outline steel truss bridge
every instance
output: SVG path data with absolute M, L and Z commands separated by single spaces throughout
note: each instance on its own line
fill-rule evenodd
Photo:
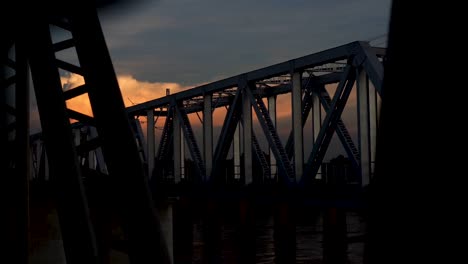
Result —
M 83 180 L 94 175 L 106 180 L 106 185 L 98 191 L 102 204 L 118 204 L 118 212 L 129 240 L 128 252 L 131 262 L 169 262 L 168 251 L 163 241 L 159 218 L 154 212 L 154 206 L 148 182 L 158 182 L 162 176 L 176 186 L 189 180 L 197 186 L 229 183 L 222 172 L 229 150 L 233 148 L 234 178 L 246 186 L 273 183 L 278 186 L 288 187 L 307 184 L 316 179 L 332 137 L 336 133 L 346 152 L 353 171 L 357 173 L 360 186 L 366 186 L 372 176 L 377 122 L 377 98 L 382 95 L 384 49 L 372 47 L 366 42 L 358 41 L 207 84 L 130 107 L 125 108 L 95 8 L 86 2 L 79 5 L 58 6 L 57 15 L 45 15 L 7 28 L 2 41 L 2 89 L 0 100 L 1 150 L 1 168 L 8 189 L 6 195 L 12 203 L 6 207 L 12 227 L 11 246 L 15 250 L 8 252 L 22 263 L 27 263 L 28 252 L 29 182 L 50 182 L 59 217 L 67 263 L 104 263 L 101 258 L 107 254 L 110 246 L 103 244 L 106 236 L 98 232 L 110 226 L 94 222 L 105 218 L 98 209 L 90 219 L 90 209 L 95 203 L 83 185 Z M 276 128 L 276 95 L 291 93 L 292 128 L 285 146 L 281 141 Z M 353 88 L 357 93 L 358 141 L 354 141 L 341 116 Z M 32 83 L 41 120 L 42 131 L 40 135 L 29 136 L 29 88 Z M 88 95 L 93 117 L 67 108 L 67 101 L 81 95 Z M 72 89 L 65 89 L 60 80 L 60 70 L 81 75 L 86 83 Z M 227 111 L 217 143 L 213 139 L 213 110 L 219 107 L 226 107 Z M 203 113 L 203 142 L 197 142 L 188 114 Z M 310 153 L 304 153 L 304 124 L 310 115 L 313 126 L 313 145 Z M 155 117 L 166 116 L 157 151 L 155 147 Z M 51 37 L 52 26 L 68 32 L 69 39 L 53 41 Z M 190 179 L 184 170 L 185 144 L 193 162 Z M 66 50 L 75 53 L 79 63 L 59 59 L 58 53 Z M 147 116 L 147 136 L 145 141 L 137 116 Z M 259 137 L 264 137 L 268 143 L 268 155 L 260 148 Z M 262 133 L 254 133 L 252 115 L 257 117 Z M 172 175 L 156 173 L 164 162 Z M 334 94 L 328 94 L 326 84 L 338 84 Z M 260 174 L 254 173 L 254 166 L 262 169 Z
M 385 48 L 370 47 L 368 43 L 359 41 L 242 74 L 136 105 L 127 108 L 142 160 L 149 176 L 162 177 L 165 182 L 180 183 L 188 173 L 193 177 L 192 181 L 206 182 L 230 182 L 223 173 L 225 161 L 232 145 L 234 178 L 241 180 L 243 184 L 260 183 L 275 181 L 290 184 L 302 183 L 316 179 L 332 137 L 336 133 L 350 161 L 352 171 L 358 176 L 359 184 L 367 185 L 373 173 L 373 164 L 375 160 L 375 144 L 378 113 L 377 99 L 381 94 L 383 75 L 382 61 L 385 56 Z M 107 174 L 107 170 L 101 150 L 92 146 L 97 134 L 93 118 L 68 109 L 70 116 L 80 121 L 74 124 L 75 143 L 82 156 L 82 163 Z M 292 127 L 287 142 L 283 146 L 276 129 L 276 96 L 291 93 L 291 107 Z M 357 91 L 358 141 L 354 141 L 341 117 L 353 88 Z M 220 107 L 228 108 L 217 143 L 213 141 L 213 112 Z M 303 127 L 310 115 L 312 123 L 313 146 L 310 153 L 304 153 L 304 131 Z M 43 152 L 40 140 L 33 140 L 33 159 L 35 175 L 44 170 L 38 165 Z M 202 142 L 197 142 L 193 126 L 187 115 L 196 113 L 202 124 Z M 165 117 L 161 137 L 155 138 L 155 123 L 160 117 Z M 252 114 L 256 116 L 262 130 L 257 135 L 252 128 Z M 260 146 L 258 137 L 264 137 L 269 144 L 268 156 Z M 147 129 L 145 138 L 139 120 L 139 116 L 147 116 Z M 190 153 L 193 166 L 189 170 L 185 164 L 185 151 Z M 336 94 L 329 94 L 324 87 L 329 84 L 337 84 Z M 80 94 L 85 86 L 70 89 L 66 93 Z M 261 175 L 253 175 L 255 164 L 261 168 Z M 155 140 L 160 140 L 156 150 Z M 262 100 L 267 97 L 267 106 Z

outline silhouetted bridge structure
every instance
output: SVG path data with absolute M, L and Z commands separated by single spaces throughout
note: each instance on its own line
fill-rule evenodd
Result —
M 302 183 L 308 180 L 315 180 L 320 172 L 320 167 L 333 135 L 337 135 L 352 165 L 350 172 L 358 176 L 354 181 L 364 186 L 368 183 L 373 172 L 377 119 L 377 99 L 380 94 L 383 76 L 382 60 L 386 49 L 373 47 L 364 42 L 354 42 L 346 45 L 242 74 L 136 105 L 127 108 L 141 156 L 150 178 L 154 175 L 164 182 L 178 183 L 185 180 L 203 183 L 213 182 L 222 183 L 230 182 L 234 179 L 248 185 L 252 183 L 279 182 L 283 184 Z M 107 173 L 101 149 L 91 150 L 85 147 L 97 135 L 96 128 L 92 126 L 92 118 L 76 114 L 75 118 L 81 122 L 75 124 L 75 142 L 89 167 Z M 292 129 L 284 146 L 276 129 L 276 96 L 291 93 L 291 105 Z M 357 93 L 358 141 L 354 141 L 340 116 L 354 87 Z M 213 144 L 213 112 L 220 107 L 228 108 L 216 145 Z M 198 142 L 188 114 L 198 114 L 202 127 L 202 142 Z M 233 158 L 231 179 L 227 179 L 224 164 L 231 149 Z M 33 140 L 34 152 L 34 164 L 39 164 L 37 160 L 43 153 L 40 141 Z M 304 136 L 312 136 L 313 146 L 309 154 L 304 156 Z M 163 129 L 159 139 L 155 137 L 155 123 L 159 118 L 164 119 Z M 255 114 L 262 130 L 257 135 L 252 127 L 252 114 Z M 147 129 L 145 138 L 139 120 L 140 115 L 146 117 Z M 330 95 L 324 86 L 331 84 L 337 84 L 335 95 Z M 264 137 L 268 143 L 269 149 L 260 149 L 259 137 Z M 191 167 L 188 173 L 185 164 L 185 151 L 190 154 Z M 308 132 L 304 126 L 310 116 L 312 127 Z M 259 174 L 253 174 L 254 167 L 260 168 Z M 35 166 L 35 174 L 41 170 L 40 166 Z M 159 140 L 158 148 L 155 150 L 155 140 Z
M 27 185 L 31 182 L 49 183 L 56 204 L 68 263 L 103 263 L 110 249 L 105 233 L 110 226 L 103 209 L 111 207 L 118 212 L 129 240 L 127 250 L 132 262 L 168 261 L 167 252 L 148 186 L 152 185 L 155 198 L 166 194 L 183 201 L 174 217 L 180 219 L 194 193 L 203 194 L 201 206 L 209 222 L 226 190 L 240 201 L 243 241 L 250 241 L 249 226 L 250 202 L 264 186 L 273 189 L 266 192 L 278 206 L 281 239 L 278 262 L 289 263 L 293 258 L 290 246 L 295 244 L 288 218 L 291 203 L 302 201 L 293 195 L 324 193 L 309 202 L 322 205 L 333 209 L 330 214 L 336 216 L 336 208 L 346 206 L 347 199 L 353 200 L 369 182 L 373 172 L 379 97 L 382 93 L 384 49 L 370 46 L 367 42 L 358 41 L 207 84 L 130 107 L 125 109 L 113 68 L 95 10 L 84 5 L 62 15 L 39 20 L 26 29 L 18 25 L 17 32 L 34 32 L 38 37 L 32 41 L 27 33 L 10 35 L 2 46 L 3 79 L 2 90 L 14 89 L 15 93 L 3 92 L 0 103 L 6 105 L 1 117 L 2 131 L 2 169 L 13 187 L 11 195 L 18 203 L 10 209 L 12 219 L 19 219 L 18 240 L 21 256 L 25 249 L 22 238 L 26 240 L 29 198 Z M 353 175 L 351 182 L 339 181 L 339 172 L 327 177 L 329 185 L 323 182 L 322 172 L 334 170 L 323 165 L 323 160 L 335 132 L 347 155 L 347 175 Z M 276 125 L 276 97 L 290 93 L 292 127 L 285 145 L 281 141 Z M 29 137 L 29 66 L 41 119 L 42 134 Z M 356 94 L 357 142 L 341 117 L 353 90 Z M 93 113 L 93 117 L 67 108 L 66 101 L 87 94 Z M 63 90 L 59 70 L 81 75 L 86 83 L 73 89 Z M 213 110 L 224 106 L 227 110 L 217 141 L 213 138 Z M 198 142 L 189 115 L 202 112 L 202 142 Z M 50 24 L 69 32 L 70 38 L 54 43 L 50 37 Z M 57 53 L 68 49 L 75 51 L 79 61 L 79 65 L 56 58 Z M 243 263 L 253 262 L 251 249 L 241 247 L 239 255 Z M 155 137 L 155 124 L 159 117 L 164 117 L 164 125 L 160 138 Z M 178 256 L 180 243 L 176 240 L 181 231 L 174 226 L 174 259 Z M 337 191 L 349 192 L 342 186 L 352 186 L 351 194 L 341 197 L 341 206 L 336 201 Z M 232 174 L 226 174 L 226 161 L 232 148 Z M 304 153 L 305 137 L 311 137 L 313 144 L 310 153 Z M 139 120 L 139 116 L 147 116 L 147 129 L 145 138 Z M 261 132 L 253 130 L 253 114 L 258 121 Z M 330 84 L 337 84 L 333 95 L 324 87 Z M 186 169 L 185 151 L 190 154 L 190 170 Z M 259 138 L 265 138 L 269 149 L 262 149 Z M 331 243 L 334 252 L 342 252 L 342 246 Z M 216 236 L 207 238 L 208 244 L 216 245 Z M 313 126 L 311 130 L 304 128 L 308 118 Z M 215 225 L 209 234 L 217 234 Z M 188 226 L 175 220 L 174 225 Z M 330 236 L 343 236 L 341 231 Z M 156 150 L 155 139 L 159 142 Z

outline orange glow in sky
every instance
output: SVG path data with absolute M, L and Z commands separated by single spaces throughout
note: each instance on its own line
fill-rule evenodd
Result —
M 118 80 L 125 106 L 127 107 L 165 96 L 166 94 L 166 89 L 170 89 L 171 94 L 192 88 L 193 87 L 185 87 L 177 83 L 151 82 L 137 80 L 132 75 L 119 75 Z M 292 116 L 291 109 L 291 99 L 290 94 L 286 94 L 277 96 L 277 123 L 281 122 L 290 124 Z M 67 101 L 68 108 L 90 116 L 93 116 L 87 93 Z M 72 73 L 69 77 L 62 77 L 62 84 L 65 90 L 74 88 L 85 83 L 81 76 Z M 215 109 L 213 113 L 213 127 L 222 127 L 226 114 L 227 110 L 223 107 Z M 200 118 L 203 120 L 203 114 L 198 112 L 198 117 L 195 113 L 189 115 L 192 127 L 196 128 L 201 126 Z M 355 94 L 353 92 L 348 101 L 348 106 L 355 106 L 356 102 Z M 140 117 L 143 131 L 146 135 L 146 117 Z M 330 95 L 333 96 L 336 84 L 332 85 L 327 85 Z M 156 125 L 158 127 L 163 127 L 164 118 L 161 118 Z M 255 123 L 255 111 L 252 110 L 253 118 Z M 282 129 L 290 130 L 289 124 L 288 126 Z M 265 98 L 264 102 L 267 106 L 267 101 Z M 347 115 L 346 110 L 342 115 Z

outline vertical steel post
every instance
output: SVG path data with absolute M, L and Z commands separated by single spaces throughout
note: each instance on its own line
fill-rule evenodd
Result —
M 147 165 L 148 175 L 149 179 L 151 179 L 153 172 L 154 168 L 155 156 L 155 133 L 154 129 L 155 125 L 154 118 L 154 109 L 151 109 L 147 111 Z
M 243 139 L 244 163 L 244 167 L 245 185 L 252 183 L 253 177 L 252 172 L 253 174 L 252 153 L 252 109 L 250 99 L 247 93 L 243 91 Z M 247 85 L 244 89 L 250 89 Z
M 312 92 L 312 126 L 313 140 L 313 144 L 314 144 L 318 137 L 319 133 L 321 129 L 322 122 L 321 117 L 321 109 L 320 98 L 317 90 L 317 92 Z M 320 167 L 317 173 L 316 179 L 321 179 L 322 177 L 322 172 L 321 167 Z
M 205 181 L 211 180 L 211 176 L 213 165 L 213 129 L 212 106 L 212 94 L 205 94 L 204 97 L 203 123 L 204 158 L 206 173 L 206 177 Z
M 182 146 L 184 143 L 182 139 L 183 134 L 181 130 L 181 121 L 178 116 L 176 112 L 177 111 L 178 111 L 175 106 L 174 108 L 173 115 L 173 145 L 174 151 L 173 149 L 174 155 L 174 177 L 175 183 L 179 183 L 181 179 L 181 169 L 182 165 L 181 163 L 183 158 L 181 158 L 181 150 Z
M 377 91 L 370 81 L 369 83 L 369 126 L 370 132 L 369 130 L 370 136 L 370 162 L 371 166 L 370 171 L 370 178 L 372 178 L 374 174 L 374 170 L 376 153 L 377 130 L 378 117 L 377 96 Z
M 180 160 L 181 158 L 180 165 L 180 179 L 185 179 L 185 142 L 185 138 L 184 133 L 182 129 L 184 128 L 180 127 L 180 136 L 181 140 L 180 149 Z M 182 125 L 181 121 L 180 124 Z
M 357 90 L 358 118 L 358 127 L 359 143 L 361 172 L 361 176 L 362 186 L 366 186 L 370 183 L 371 169 L 371 146 L 370 123 L 369 100 L 369 84 L 367 75 L 363 68 L 359 68 L 358 71 L 357 86 L 356 84 Z
M 236 179 L 236 180 L 240 179 L 241 170 L 241 166 L 240 163 L 241 159 L 240 140 L 241 142 L 240 135 L 240 124 L 239 122 L 236 126 L 234 136 L 233 142 L 233 146 L 234 172 L 234 179 Z
M 302 114 L 302 85 L 301 83 L 302 73 L 298 72 L 294 72 L 291 77 L 292 77 L 292 92 L 291 96 L 292 102 L 292 124 L 294 144 L 294 159 L 295 175 L 297 183 L 301 179 L 303 172 L 304 167 L 303 165 L 304 161 L 303 144 Z

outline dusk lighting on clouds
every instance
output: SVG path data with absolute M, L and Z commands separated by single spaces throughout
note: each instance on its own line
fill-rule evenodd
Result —
M 116 76 L 121 90 L 123 100 L 126 107 L 127 107 L 154 99 L 162 97 L 166 95 L 166 89 L 170 89 L 171 93 L 175 93 L 186 89 L 190 87 L 183 87 L 176 83 L 165 83 L 140 81 L 129 75 Z M 83 94 L 67 101 L 66 103 L 68 108 L 82 113 L 87 115 L 92 116 L 92 112 L 87 94 Z M 71 74 L 66 77 L 62 76 L 61 79 L 64 90 L 72 89 L 80 85 L 84 84 L 84 79 L 79 75 L 75 74 Z
M 207 0 L 205 1 L 143 1 L 132 8 L 100 13 L 101 23 L 117 77 L 125 106 L 127 107 L 165 96 L 167 88 L 172 94 L 201 85 L 270 65 L 317 52 L 357 40 L 368 40 L 386 33 L 390 11 L 390 0 L 329 1 L 320 3 L 305 1 L 257 1 L 253 2 L 244 0 L 233 2 Z M 290 115 L 291 100 L 289 95 L 282 95 L 277 98 L 277 122 L 279 136 L 285 139 L 291 130 Z M 67 101 L 68 108 L 93 116 L 86 94 Z M 74 74 L 61 74 L 64 91 L 83 84 L 83 78 Z M 226 108 L 218 108 L 213 113 L 214 135 L 224 121 Z M 33 101 L 31 124 L 32 133 L 40 130 L 36 108 Z M 343 111 L 344 123 L 353 123 L 356 114 L 351 111 Z M 200 126 L 201 113 L 188 115 L 195 129 Z M 352 108 L 355 104 L 355 94 L 352 92 L 347 105 Z M 62 59 L 78 63 L 68 53 L 64 51 Z M 162 116 L 156 125 L 162 127 L 164 120 Z M 146 117 L 139 117 L 145 129 Z M 356 128 L 350 125 L 349 128 L 352 133 Z M 309 128 L 306 123 L 305 131 Z

